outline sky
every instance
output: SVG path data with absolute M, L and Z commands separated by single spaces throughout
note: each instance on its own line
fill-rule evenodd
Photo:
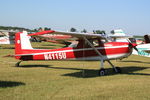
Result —
M 0 26 L 15 26 L 29 28 L 31 29 L 41 27 L 47 27 L 56 30 L 68 31 L 72 27 L 76 28 L 79 31 L 83 31 L 81 30 L 85 29 L 89 32 L 92 32 L 92 30 L 105 30 L 109 34 L 111 30 L 116 29 L 123 29 L 125 33 L 129 34 L 130 35 L 139 35 L 150 34 L 150 0 L 0 0 Z

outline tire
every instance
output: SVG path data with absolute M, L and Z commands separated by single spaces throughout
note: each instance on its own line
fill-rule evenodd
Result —
M 100 69 L 99 72 L 99 76 L 103 76 L 107 75 L 107 73 L 105 69 Z

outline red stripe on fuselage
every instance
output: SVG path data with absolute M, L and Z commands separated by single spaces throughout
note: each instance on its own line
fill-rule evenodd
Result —
M 28 60 L 58 60 L 69 59 L 73 59 L 85 57 L 89 57 L 98 56 L 98 54 L 91 48 L 80 48 L 76 49 L 70 48 L 63 48 L 59 49 L 47 50 L 36 49 L 32 50 L 34 49 L 28 50 L 23 50 L 23 53 L 21 54 L 34 54 L 29 56 L 31 57 L 25 57 L 19 59 L 23 60 L 27 60 L 27 58 L 29 58 Z M 115 47 L 113 44 L 105 44 L 107 45 L 106 48 L 102 48 L 98 49 L 102 55 L 106 56 L 108 55 L 112 55 L 121 54 L 130 53 L 131 51 L 128 47 L 127 43 L 126 45 L 116 45 L 115 43 Z M 122 46 L 126 46 L 125 47 L 121 47 Z M 116 47 L 119 46 L 120 46 L 120 47 Z

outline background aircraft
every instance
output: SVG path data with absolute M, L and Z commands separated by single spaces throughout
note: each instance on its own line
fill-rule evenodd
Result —
M 123 30 L 121 29 L 114 29 L 116 30 L 112 30 L 111 32 L 112 33 L 107 36 L 112 40 L 110 41 L 121 42 L 128 42 L 127 38 L 132 38 L 134 36 L 127 36 Z
M 150 36 L 148 35 L 144 35 L 145 43 L 144 44 L 140 44 L 135 47 L 139 50 L 138 51 L 134 50 L 133 49 L 133 54 L 147 57 L 150 57 L 150 52 L 149 54 L 150 46 Z
M 15 37 L 15 33 L 19 31 L 4 30 L 0 30 L 0 44 L 14 44 Z
M 144 51 L 150 54 L 150 48 L 146 50 L 144 50 Z
M 119 42 L 129 42 L 136 43 L 137 44 L 136 49 L 133 50 L 132 54 L 143 56 L 148 57 L 150 57 L 150 53 L 148 53 L 150 48 L 150 35 L 144 35 L 144 38 L 145 42 L 140 40 L 136 38 L 133 38 L 133 36 L 128 36 L 124 33 L 122 29 L 116 29 L 118 30 L 113 30 L 111 31 L 111 35 L 108 36 L 110 37 L 112 41 Z

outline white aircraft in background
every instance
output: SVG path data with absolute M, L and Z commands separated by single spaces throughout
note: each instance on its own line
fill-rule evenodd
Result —
M 136 43 L 138 42 L 135 38 L 132 37 L 134 36 L 127 36 L 122 29 L 116 29 L 118 30 L 113 30 L 111 31 L 111 35 L 108 36 L 111 37 L 112 41 L 119 42 L 128 42 L 135 43 L 137 44 L 136 48 L 138 49 L 133 49 L 133 50 L 132 54 L 137 55 L 148 57 L 150 57 L 150 35 L 146 35 L 144 36 L 145 42 L 146 43 L 140 44 Z
M 19 31 L 4 30 L 0 30 L 0 44 L 14 44 L 15 37 L 15 33 Z
M 143 50 L 148 53 L 150 53 L 150 48 L 146 50 Z
M 134 50 L 133 50 L 132 54 L 143 56 L 148 57 L 150 57 L 150 35 L 146 35 L 144 36 L 145 42 L 145 44 L 140 44 L 135 47 L 139 50 L 138 51 Z
M 128 42 L 127 38 L 131 37 L 132 36 L 127 36 L 122 29 L 115 29 L 117 30 L 112 30 L 111 33 L 112 34 L 107 36 L 110 37 L 112 41 L 119 42 Z

